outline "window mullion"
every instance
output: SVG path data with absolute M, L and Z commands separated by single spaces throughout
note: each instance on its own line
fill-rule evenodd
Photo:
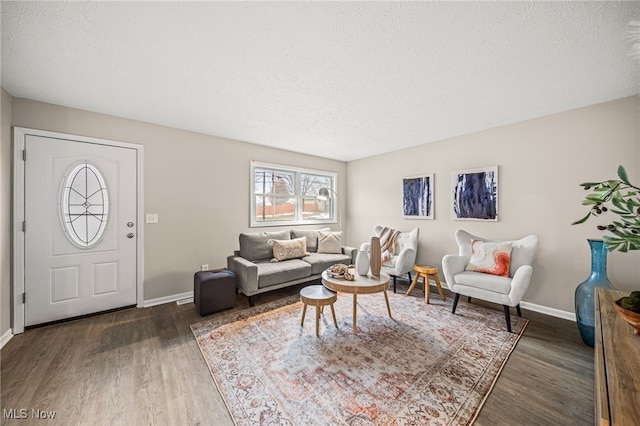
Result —
M 300 193 L 300 172 L 296 171 L 294 175 L 294 203 L 295 221 L 298 222 L 301 220 L 300 207 L 299 195 Z

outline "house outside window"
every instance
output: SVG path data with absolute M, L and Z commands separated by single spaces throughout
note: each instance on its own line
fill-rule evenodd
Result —
M 284 166 L 265 163 L 251 162 L 251 227 L 291 225 L 321 224 L 336 223 L 337 214 L 335 200 L 331 198 L 327 200 L 317 200 L 318 193 L 321 188 L 328 188 L 335 192 L 337 173 Z

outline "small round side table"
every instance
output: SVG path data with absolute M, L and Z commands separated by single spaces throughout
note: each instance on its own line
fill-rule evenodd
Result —
M 442 300 L 446 300 L 446 297 L 442 288 L 441 283 L 438 276 L 438 269 L 435 267 L 424 265 L 414 265 L 413 269 L 416 273 L 416 274 L 406 294 L 410 295 L 417 283 L 420 277 L 422 277 L 424 281 L 425 302 L 428 304 L 429 302 L 429 276 L 433 276 L 435 282 L 439 293 Z
M 319 320 L 322 307 L 330 304 L 334 324 L 337 328 L 337 323 L 335 314 L 334 305 L 337 299 L 337 293 L 331 291 L 321 285 L 314 285 L 303 288 L 300 292 L 300 299 L 303 304 L 303 309 L 301 322 L 301 326 L 303 326 L 307 307 L 309 305 L 315 306 L 315 326 L 316 336 L 319 336 Z

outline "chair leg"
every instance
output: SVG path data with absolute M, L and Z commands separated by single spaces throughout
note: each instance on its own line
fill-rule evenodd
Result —
M 307 307 L 307 303 L 303 304 L 303 308 L 301 320 L 301 327 L 305 326 L 304 325 L 304 321 L 306 313 Z
M 461 294 L 455 293 L 454 302 L 453 300 L 452 314 L 456 314 L 455 313 L 459 299 L 460 295 Z
M 503 305 L 505 316 L 507 328 L 508 332 L 512 332 L 511 326 L 510 315 L 510 311 L 509 306 L 505 305 Z
M 248 296 L 249 306 L 252 307 L 254 306 L 254 297 L 252 296 Z
M 396 293 L 396 278 L 397 278 L 394 274 L 393 279 L 393 292 Z
M 520 305 L 519 304 L 517 305 L 516 306 L 517 315 L 521 317 L 522 316 L 521 311 Z
M 413 282 L 412 281 L 412 279 L 411 272 L 408 272 L 409 283 Z

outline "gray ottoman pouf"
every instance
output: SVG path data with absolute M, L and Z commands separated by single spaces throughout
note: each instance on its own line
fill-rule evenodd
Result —
M 194 276 L 194 303 L 199 314 L 203 315 L 230 308 L 235 307 L 236 291 L 236 279 L 234 273 L 227 269 L 216 269 L 218 270 L 202 271 L 196 272 Z

